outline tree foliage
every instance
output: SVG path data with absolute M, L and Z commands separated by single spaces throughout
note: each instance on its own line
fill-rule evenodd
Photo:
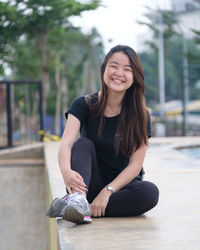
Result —
M 0 40 L 0 53 L 5 55 L 9 46 L 11 46 L 10 41 L 15 41 L 22 36 L 26 36 L 28 40 L 29 39 L 33 39 L 37 42 L 35 44 L 39 52 L 40 57 L 41 61 L 41 68 L 43 87 L 44 98 L 43 109 L 46 114 L 46 108 L 47 100 L 49 93 L 50 86 L 49 75 L 49 59 L 52 55 L 48 53 L 49 42 L 51 45 L 52 41 L 49 40 L 50 34 L 54 30 L 65 29 L 71 26 L 71 25 L 68 19 L 72 16 L 79 15 L 84 11 L 96 9 L 99 5 L 100 1 L 96 0 L 92 0 L 86 3 L 82 3 L 78 1 L 74 0 L 28 0 L 9 0 L 6 2 L 1 3 L 1 14 L 0 30 L 1 34 L 5 35 Z

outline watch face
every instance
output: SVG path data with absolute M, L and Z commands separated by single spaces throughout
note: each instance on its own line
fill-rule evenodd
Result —
M 107 186 L 107 189 L 112 192 L 113 192 L 113 190 L 112 186 Z

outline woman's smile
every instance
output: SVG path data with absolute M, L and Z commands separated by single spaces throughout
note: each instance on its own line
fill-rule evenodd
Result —
M 123 83 L 124 83 L 124 80 L 123 80 L 116 78 L 111 78 L 113 82 L 118 83 L 116 84 L 120 83 L 118 84 Z

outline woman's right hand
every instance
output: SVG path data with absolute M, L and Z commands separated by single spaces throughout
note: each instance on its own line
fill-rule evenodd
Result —
M 87 186 L 86 186 L 82 177 L 79 173 L 75 171 L 70 169 L 71 170 L 68 170 L 66 174 L 65 183 L 68 193 L 71 194 L 75 192 L 86 192 L 87 190 Z

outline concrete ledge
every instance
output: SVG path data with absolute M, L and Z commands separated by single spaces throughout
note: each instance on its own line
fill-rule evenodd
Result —
M 161 249 L 166 250 L 170 249 L 191 250 L 199 250 L 200 242 L 200 218 L 199 214 L 200 208 L 200 187 L 199 183 L 200 177 L 200 168 L 199 161 L 185 155 L 175 148 L 184 147 L 200 146 L 200 137 L 177 137 L 175 138 L 152 138 L 148 150 L 144 165 L 145 173 L 145 180 L 154 182 L 160 188 L 160 197 L 159 204 L 155 208 L 144 215 L 138 217 L 116 218 L 104 218 L 94 219 L 92 224 L 86 225 L 78 225 L 62 220 L 56 220 L 59 238 L 60 249 L 94 250 L 95 249 L 117 249 L 121 250 L 138 249 Z M 65 195 L 65 187 L 59 169 L 57 159 L 58 143 L 48 143 L 44 145 L 45 161 L 48 173 L 49 183 L 53 198 Z
M 20 146 L 12 148 L 4 149 L 0 150 L 0 159 L 26 159 L 30 158 L 33 159 L 44 158 L 43 151 L 43 144 L 42 142 L 40 143 L 36 143 L 25 145 Z
M 57 158 L 59 143 L 57 142 L 49 142 L 44 144 L 44 155 L 45 165 L 47 169 L 48 178 L 51 191 L 53 199 L 57 197 L 61 197 L 65 195 L 66 194 L 65 187 L 62 177 L 59 167 Z
M 45 172 L 44 161 L 42 157 L 43 145 L 39 144 L 35 145 L 31 144 L 26 146 L 3 150 L 0 153 L 0 243 L 0 250 L 18 250 L 37 249 L 44 250 L 49 249 L 48 245 L 48 231 L 46 213 L 46 190 L 44 174 Z

